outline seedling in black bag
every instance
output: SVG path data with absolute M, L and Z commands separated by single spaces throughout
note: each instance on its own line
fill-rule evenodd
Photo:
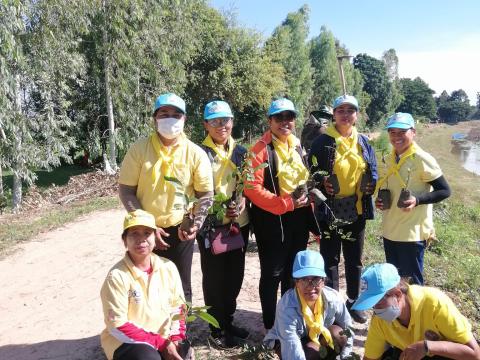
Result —
M 400 208 L 406 208 L 408 205 L 404 202 L 412 198 L 412 196 L 411 192 L 408 188 L 408 186 L 410 179 L 411 170 L 412 169 L 408 168 L 408 174 L 405 188 L 404 188 L 401 190 L 399 198 L 397 202 L 397 207 Z

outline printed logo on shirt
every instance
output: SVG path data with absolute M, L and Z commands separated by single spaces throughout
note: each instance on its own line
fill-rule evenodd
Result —
M 137 304 L 139 304 L 141 301 L 142 295 L 140 291 L 138 290 L 132 289 L 128 291 L 128 296 L 129 300 L 131 299 Z

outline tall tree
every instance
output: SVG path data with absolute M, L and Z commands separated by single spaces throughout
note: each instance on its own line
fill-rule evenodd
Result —
M 283 23 L 275 29 L 271 37 L 266 41 L 266 50 L 270 57 L 276 62 L 282 65 L 285 71 L 286 92 L 285 95 L 291 99 L 302 114 L 305 111 L 311 97 L 313 84 L 312 75 L 312 69 L 309 54 L 309 48 L 306 42 L 308 34 L 308 21 L 309 9 L 306 4 L 296 12 L 289 13 Z
M 374 126 L 379 123 L 382 118 L 389 112 L 392 95 L 391 84 L 388 79 L 383 61 L 377 59 L 365 54 L 358 54 L 353 61 L 354 67 L 361 72 L 364 82 L 363 90 L 369 94 L 371 101 L 366 110 L 366 112 L 369 118 L 367 122 L 368 126 Z
M 10 24 L 15 24 L 10 35 L 10 43 L 14 56 L 5 62 L 5 66 L 9 91 L 3 100 L 10 111 L 2 119 L 7 139 L 7 145 L 4 149 L 7 162 L 13 173 L 13 209 L 16 210 L 20 207 L 22 199 L 22 182 L 31 183 L 36 177 L 34 171 L 38 168 L 48 169 L 52 166 L 58 166 L 61 160 L 70 161 L 68 153 L 74 140 L 66 134 L 72 123 L 67 115 L 68 102 L 66 98 L 68 93 L 68 84 L 83 68 L 82 60 L 78 57 L 76 37 L 77 27 L 82 27 L 82 21 L 77 19 L 78 11 L 76 4 L 60 1 L 34 1 L 25 3 L 18 1 L 3 1 L 1 5 L 6 5 L 6 13 L 12 17 Z
M 436 105 L 433 97 L 434 91 L 430 89 L 427 83 L 418 77 L 413 80 L 406 78 L 400 79 L 403 99 L 397 110 L 398 111 L 410 113 L 415 116 L 422 116 L 431 119 L 436 118 Z
M 453 91 L 450 96 L 446 91 L 442 92 L 440 96 L 436 99 L 438 110 L 438 114 L 442 122 L 455 123 L 462 120 L 466 120 L 472 111 L 467 94 L 463 89 Z
M 322 105 L 330 105 L 335 98 L 341 94 L 342 89 L 339 72 L 334 34 L 322 25 L 319 35 L 311 40 L 310 45 L 310 57 L 313 70 L 313 94 L 310 101 L 310 110 L 318 109 Z
M 191 106 L 189 113 L 189 129 L 193 139 L 200 141 L 203 137 L 203 106 L 212 99 L 223 99 L 231 105 L 235 114 L 235 122 L 234 135 L 249 138 L 260 131 L 262 121 L 258 121 L 259 117 L 263 117 L 266 109 L 273 96 L 285 90 L 283 80 L 284 76 L 283 69 L 279 64 L 273 62 L 261 47 L 261 37 L 257 33 L 243 29 L 235 25 L 235 20 L 218 12 L 214 9 L 206 8 L 196 14 L 199 26 L 195 29 L 198 42 L 197 49 L 190 66 L 187 67 L 188 77 L 188 85 L 185 91 L 188 102 Z

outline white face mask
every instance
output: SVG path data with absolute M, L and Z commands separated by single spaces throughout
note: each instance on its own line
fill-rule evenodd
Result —
M 398 318 L 401 312 L 397 301 L 397 305 L 391 305 L 383 309 L 374 309 L 374 314 L 384 320 L 388 322 L 391 322 Z
M 168 118 L 156 119 L 156 126 L 157 130 L 161 135 L 167 139 L 174 139 L 180 135 L 183 130 L 184 126 L 184 119 L 183 117 L 179 119 L 175 118 Z

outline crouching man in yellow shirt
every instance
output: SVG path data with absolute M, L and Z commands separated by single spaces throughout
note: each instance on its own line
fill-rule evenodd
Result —
M 471 325 L 468 321 L 459 311 L 448 296 L 437 289 L 408 284 L 401 279 L 395 266 L 385 263 L 372 265 L 365 270 L 361 278 L 361 284 L 362 292 L 352 308 L 358 310 L 366 310 L 372 308 L 374 313 L 369 328 L 365 346 L 364 360 L 371 360 L 389 357 L 394 359 L 407 360 L 419 360 L 426 356 L 438 359 L 480 360 L 480 348 L 471 331 Z
M 156 232 L 156 254 L 172 261 L 178 267 L 186 300 L 190 303 L 192 298 L 191 281 L 191 270 L 194 242 L 197 232 L 202 226 L 212 202 L 213 194 L 212 168 L 207 155 L 200 147 L 189 140 L 183 132 L 184 124 L 186 120 L 186 109 L 184 100 L 171 92 L 159 96 L 154 104 L 153 121 L 155 130 L 147 138 L 141 139 L 131 146 L 122 163 L 119 179 L 119 196 L 127 212 L 142 209 L 153 214 L 158 228 Z M 184 215 L 192 204 L 188 200 L 196 198 L 193 210 L 194 223 L 180 228 Z

